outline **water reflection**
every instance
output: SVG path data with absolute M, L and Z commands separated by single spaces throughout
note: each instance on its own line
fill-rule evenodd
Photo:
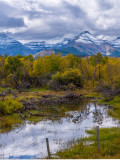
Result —
M 53 115 L 55 114 L 60 116 L 56 118 L 52 117 L 44 118 L 41 122 L 34 124 L 29 124 L 27 121 L 25 125 L 23 125 L 21 130 L 18 128 L 8 133 L 2 134 L 0 134 L 0 158 L 6 158 L 15 159 L 19 158 L 24 159 L 22 158 L 29 159 L 40 158 L 44 158 L 47 154 L 45 139 L 46 138 L 48 137 L 50 142 L 50 148 L 52 153 L 54 153 L 58 150 L 64 148 L 69 140 L 80 138 L 86 136 L 85 130 L 90 129 L 97 126 L 99 124 L 100 127 L 114 127 L 118 125 L 118 121 L 113 120 L 107 113 L 108 108 L 107 107 L 103 105 L 99 105 L 95 102 L 91 102 L 87 100 L 88 101 L 82 101 L 80 104 L 70 105 L 63 104 L 59 106 L 51 106 L 47 107 L 47 112 Z M 44 106 L 38 106 L 38 111 L 39 109 L 46 113 L 46 107 Z

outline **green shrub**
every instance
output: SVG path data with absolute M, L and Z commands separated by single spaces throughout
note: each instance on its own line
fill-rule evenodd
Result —
M 71 83 L 72 83 L 78 87 L 83 87 L 83 82 L 84 84 L 83 78 L 81 74 L 80 70 L 76 69 L 72 69 L 68 70 L 63 73 L 58 72 L 54 75 L 53 75 L 52 79 L 58 82 L 63 85 L 67 85 Z
M 0 113 L 4 114 L 5 104 L 2 102 L 0 102 Z
M 119 77 L 116 81 L 116 86 L 114 86 L 118 89 L 119 88 L 120 90 L 120 79 Z
M 2 113 L 4 115 L 9 115 L 17 112 L 17 111 L 22 109 L 22 104 L 20 102 L 13 100 L 7 100 L 3 102 L 0 102 L 0 113 Z

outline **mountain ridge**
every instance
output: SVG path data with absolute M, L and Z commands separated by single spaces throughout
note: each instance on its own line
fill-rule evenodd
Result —
M 24 45 L 18 41 L 13 39 L 14 38 L 11 38 L 4 34 L 0 34 L 0 55 L 8 54 L 9 55 L 14 56 L 18 54 L 24 55 L 24 56 L 29 54 L 33 54 L 34 53 L 30 48 L 26 48 L 25 45 Z
M 14 56 L 18 54 L 20 54 L 24 56 L 31 54 L 34 55 L 40 55 L 44 56 L 45 55 L 49 55 L 51 50 L 54 54 L 55 54 L 59 52 L 63 53 L 63 55 L 65 55 L 69 53 L 71 53 L 75 55 L 88 56 L 90 56 L 99 52 L 100 52 L 105 56 L 111 56 L 120 57 L 120 38 L 119 36 L 115 39 L 111 41 L 106 40 L 98 38 L 98 36 L 94 36 L 94 35 L 87 31 L 85 31 L 81 33 L 73 38 L 65 38 L 60 42 L 52 44 L 47 43 L 44 41 L 32 41 L 28 43 L 24 44 L 23 44 L 18 41 L 11 38 L 4 34 L 0 34 L 0 55 L 8 54 L 9 55 Z
M 49 44 L 46 45 L 49 45 L 48 51 L 49 50 L 51 49 L 55 51 L 55 53 L 62 52 L 64 56 L 65 55 L 69 53 L 73 53 L 74 55 L 78 55 L 76 54 L 83 56 L 87 55 L 90 56 L 99 52 L 101 52 L 103 55 L 120 57 L 120 44 L 119 37 L 112 41 L 108 41 L 108 40 L 101 39 L 93 35 L 90 32 L 86 31 L 85 31 L 76 36 L 72 39 L 68 38 L 66 38 L 62 41 L 58 43 L 54 44 L 52 44 L 52 48 Z M 44 51 L 44 49 L 46 50 L 48 48 L 43 48 Z M 26 45 L 29 47 L 29 44 Z M 31 44 L 33 43 L 31 42 L 30 42 Z M 39 52 L 41 51 L 40 49 Z

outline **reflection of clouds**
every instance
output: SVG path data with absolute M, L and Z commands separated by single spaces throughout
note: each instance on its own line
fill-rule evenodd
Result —
M 42 158 L 46 156 L 47 155 L 46 144 L 45 138 L 49 137 L 50 149 L 52 153 L 54 153 L 59 149 L 63 147 L 66 147 L 66 145 L 69 140 L 80 138 L 86 135 L 85 131 L 87 128 L 89 129 L 96 126 L 99 124 L 99 120 L 100 122 L 100 127 L 110 127 L 117 126 L 118 122 L 119 121 L 114 121 L 112 118 L 107 115 L 107 107 L 94 105 L 95 104 L 91 103 L 85 107 L 83 107 L 81 111 L 71 111 L 66 113 L 66 114 L 71 116 L 68 116 L 63 118 L 62 117 L 60 121 L 54 121 L 54 122 L 50 120 L 42 121 L 36 124 L 37 125 L 27 123 L 27 124 L 23 126 L 22 130 L 20 132 L 16 133 L 19 129 L 16 129 L 10 132 L 5 134 L 1 134 L 0 139 L 2 146 L 0 147 L 1 149 L 1 153 L 9 153 L 3 157 L 8 158 L 10 154 L 10 156 L 17 157 L 19 158 L 20 156 L 24 155 L 25 159 L 28 156 L 32 158 L 33 156 Z

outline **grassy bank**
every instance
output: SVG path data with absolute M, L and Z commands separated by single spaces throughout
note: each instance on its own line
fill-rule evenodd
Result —
M 99 99 L 99 103 L 109 105 L 110 107 L 109 112 L 108 110 L 109 115 L 116 119 L 119 119 L 120 121 L 120 96 L 115 96 L 117 97 L 113 97 L 115 98 L 110 101 L 108 101 L 106 102 L 104 98 L 100 100 Z
M 10 130 L 19 124 L 23 123 L 22 122 L 22 119 L 20 119 L 17 113 L 18 111 L 23 109 L 22 104 L 19 102 L 15 100 L 11 99 L 6 99 L 8 100 L 0 101 L 0 132 L 5 132 Z
M 88 131 L 87 132 L 90 136 L 77 141 L 78 142 L 74 142 L 70 148 L 63 151 L 58 152 L 57 155 L 62 159 L 107 159 L 120 158 L 120 128 L 113 128 L 107 129 L 109 128 L 103 128 L 105 129 L 100 129 L 100 151 L 99 153 L 97 149 L 96 136 L 96 129 Z
M 19 118 L 19 116 L 15 113 L 11 115 L 1 116 L 0 119 L 0 133 L 8 132 L 13 129 L 17 127 L 21 124 L 23 124 L 23 120 Z
M 67 94 L 67 93 L 71 93 L 71 92 L 76 94 L 80 94 L 84 96 L 85 98 L 89 97 L 90 98 L 94 97 L 99 98 L 102 96 L 100 94 L 93 91 L 94 90 L 86 89 L 80 89 L 79 91 L 79 89 L 72 91 L 54 91 L 42 88 L 30 88 L 32 89 L 25 90 L 20 93 L 19 94 L 17 90 L 13 91 L 16 93 L 16 97 L 14 97 L 14 99 L 18 101 L 25 100 L 29 100 L 31 98 L 40 98 L 44 95 L 63 96 Z M 14 94 L 10 94 L 6 96 L 5 97 L 4 99 L 6 100 L 11 99 L 13 99 L 13 95 Z M 5 88 L 1 88 L 0 92 L 5 90 Z M 2 97 L 0 97 L 0 101 L 2 101 Z

